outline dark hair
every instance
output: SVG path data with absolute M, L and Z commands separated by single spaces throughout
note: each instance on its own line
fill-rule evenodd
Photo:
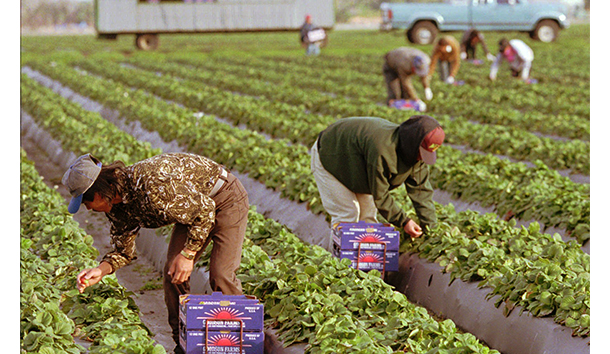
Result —
M 474 29 L 472 29 L 469 34 L 468 39 L 469 44 L 471 42 L 476 38 L 479 38 L 480 40 L 480 32 L 478 30 Z
M 437 45 L 440 46 L 445 46 L 449 44 L 449 43 L 446 37 L 441 37 L 438 41 Z
M 502 52 L 503 52 L 505 48 L 509 46 L 509 41 L 505 38 L 501 38 L 498 43 L 499 47 L 499 51 Z
M 109 202 L 121 191 L 121 178 L 124 174 L 123 168 L 126 166 L 122 161 L 116 161 L 109 165 L 103 165 L 99 175 L 93 184 L 83 195 L 83 201 L 93 201 L 95 193 L 97 193 Z
M 398 151 L 400 158 L 404 164 L 410 167 L 416 164 L 419 153 L 419 147 L 426 135 L 441 124 L 437 120 L 430 116 L 424 115 L 414 115 L 399 125 L 398 130 L 399 139 L 398 140 Z

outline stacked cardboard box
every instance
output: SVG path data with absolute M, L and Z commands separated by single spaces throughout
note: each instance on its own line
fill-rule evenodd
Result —
M 333 227 L 333 255 L 341 259 L 346 258 L 350 259 L 352 263 L 352 267 L 360 270 L 367 271 L 374 269 L 381 271 L 397 271 L 398 267 L 400 238 L 400 232 L 390 225 L 377 223 L 373 223 L 358 222 L 356 223 L 339 223 Z
M 215 292 L 210 295 L 202 295 L 188 294 L 180 296 L 180 345 L 187 354 L 224 353 L 257 354 L 264 354 L 264 307 L 256 298 L 245 295 L 224 295 L 220 292 Z

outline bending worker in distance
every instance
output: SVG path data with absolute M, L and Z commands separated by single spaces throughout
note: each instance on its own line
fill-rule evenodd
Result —
M 210 262 L 210 285 L 214 291 L 220 291 L 224 294 L 242 294 L 241 284 L 235 273 L 240 264 L 242 246 L 245 235 L 249 205 L 247 193 L 238 179 L 219 164 L 205 157 L 186 153 L 169 153 L 151 157 L 129 166 L 120 161 L 105 166 L 90 154 L 80 156 L 65 173 L 62 182 L 73 196 L 67 211 L 73 214 L 77 212 L 82 204 L 96 212 L 104 212 L 111 224 L 111 239 L 115 249 L 104 256 L 98 267 L 84 270 L 77 275 L 77 288 L 82 293 L 86 288 L 99 282 L 105 276 L 128 264 L 136 258 L 135 240 L 141 227 L 155 228 L 175 224 L 169 243 L 163 277 L 164 294 L 168 312 L 168 319 L 176 346 L 174 353 L 183 353 L 179 343 L 179 296 L 190 292 L 190 276 L 196 261 L 201 255 L 210 241 L 214 240 Z
M 421 111 L 425 111 L 427 105 L 420 99 L 415 90 L 410 78 L 414 75 L 419 77 L 424 88 L 425 99 L 429 101 L 434 97 L 430 85 L 429 74 L 430 57 L 419 49 L 407 47 L 400 47 L 387 53 L 384 57 L 384 63 L 382 70 L 387 90 L 387 95 L 386 104 L 389 105 L 392 100 L 401 99 L 417 101 Z
M 530 77 L 530 74 L 534 57 L 534 52 L 526 43 L 519 39 L 507 40 L 506 38 L 502 38 L 498 43 L 499 51 L 494 62 L 492 64 L 490 70 L 489 79 L 495 82 L 501 62 L 505 60 L 509 62 L 512 77 L 521 79 L 523 81 L 527 82 Z
M 419 237 L 429 227 L 435 227 L 437 220 L 433 198 L 433 190 L 429 180 L 429 165 L 434 164 L 436 160 L 436 151 L 444 141 L 445 134 L 441 126 L 434 118 L 424 115 L 416 115 L 399 125 L 384 119 L 371 117 L 356 117 L 340 119 L 321 132 L 312 148 L 311 167 L 325 210 L 330 214 L 332 227 L 341 222 L 354 222 L 363 221 L 371 223 L 377 222 L 377 211 L 390 223 L 403 230 L 412 237 Z M 419 224 L 414 220 L 410 219 L 400 205 L 391 197 L 390 191 L 404 184 L 419 219 Z M 321 246 L 332 251 L 332 239 L 329 234 L 328 244 Z
M 439 73 L 441 81 L 451 84 L 455 83 L 455 78 L 460 67 L 460 46 L 458 41 L 452 36 L 441 36 L 433 48 L 428 76 L 429 76 L 429 82 L 436 69 L 437 62 L 439 66 Z

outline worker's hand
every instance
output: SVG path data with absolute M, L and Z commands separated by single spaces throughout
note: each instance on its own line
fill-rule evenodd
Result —
M 429 88 L 425 88 L 425 97 L 427 101 L 428 99 L 428 101 L 432 99 L 433 98 L 433 94 L 431 89 L 428 87 Z
M 172 284 L 179 284 L 184 282 L 188 280 L 193 270 L 194 266 L 194 260 L 190 260 L 179 253 L 172 261 L 168 273 L 172 278 Z
M 422 112 L 426 111 L 427 107 L 426 103 L 425 103 L 421 100 L 417 100 L 418 107 L 418 111 Z
M 493 61 L 497 58 L 495 56 L 490 53 L 487 54 L 487 58 L 489 61 Z
M 490 81 L 495 81 L 496 78 L 495 75 L 490 75 L 489 78 Z
M 467 53 L 465 52 L 461 52 L 460 55 L 461 59 L 464 60 L 467 58 Z
M 404 227 L 404 231 L 411 236 L 411 237 L 416 238 L 422 235 L 422 230 L 420 226 L 412 220 L 409 220 L 405 226 Z
M 105 275 L 99 267 L 90 269 L 86 269 L 80 272 L 77 276 L 77 288 L 79 293 L 83 293 L 86 288 L 95 284 L 99 282 L 103 277 Z
M 453 84 L 455 81 L 454 77 L 450 76 L 446 79 L 446 83 L 451 84 Z

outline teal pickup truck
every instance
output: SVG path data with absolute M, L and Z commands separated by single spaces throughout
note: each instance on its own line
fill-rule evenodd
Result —
M 481 31 L 519 31 L 529 33 L 531 38 L 545 42 L 552 42 L 557 38 L 560 29 L 566 29 L 569 25 L 564 5 L 556 3 L 531 3 L 526 0 L 446 0 L 439 3 L 382 3 L 380 7 L 382 14 L 382 23 L 381 28 L 385 30 L 405 29 L 407 38 L 411 42 L 417 44 L 428 44 L 434 41 L 439 32 L 458 31 L 464 31 L 470 28 L 475 28 Z

